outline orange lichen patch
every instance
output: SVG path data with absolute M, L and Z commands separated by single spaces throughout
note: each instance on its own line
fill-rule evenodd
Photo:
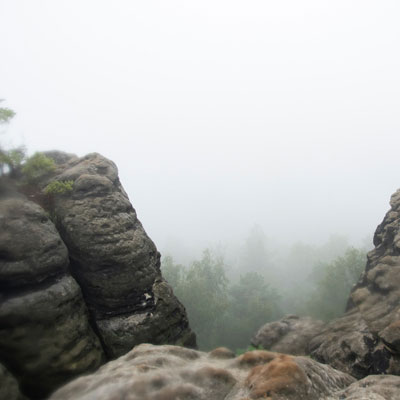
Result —
M 254 351 L 250 351 L 245 353 L 237 358 L 237 363 L 241 366 L 253 366 L 268 363 L 276 358 L 285 355 L 278 353 L 261 350 L 256 350 Z
M 307 395 L 307 377 L 303 370 L 295 363 L 292 356 L 281 355 L 265 365 L 260 365 L 253 368 L 250 372 L 245 382 L 250 390 L 250 395 L 252 399 L 267 398 L 276 394 L 279 395 L 287 395 L 296 393 L 299 398 L 307 398 L 302 396 Z
M 225 359 L 234 358 L 236 354 L 229 349 L 225 347 L 219 347 L 213 350 L 209 353 L 209 357 L 219 359 Z

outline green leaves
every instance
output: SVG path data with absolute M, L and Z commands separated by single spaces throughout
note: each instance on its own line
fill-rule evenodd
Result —
M 173 259 L 169 256 L 164 258 L 162 264 L 163 275 L 174 289 L 175 294 L 186 307 L 191 327 L 197 334 L 199 346 L 203 349 L 210 349 L 220 346 L 226 346 L 234 349 L 246 346 L 254 332 L 263 324 L 280 316 L 278 307 L 279 297 L 275 291 L 265 284 L 263 276 L 255 272 L 250 272 L 241 276 L 239 282 L 230 286 L 226 276 L 224 260 L 220 257 L 215 257 L 210 250 L 206 249 L 203 253 L 201 259 L 193 262 L 188 268 L 173 263 Z
M 46 186 L 44 190 L 45 194 L 50 195 L 60 195 L 65 194 L 72 191 L 73 187 L 74 181 L 70 180 L 64 181 L 59 181 L 55 180 L 50 183 Z
M 51 172 L 55 170 L 55 162 L 50 158 L 44 155 L 43 153 L 37 152 L 33 156 L 29 157 L 25 163 L 22 168 L 22 172 L 27 182 L 33 184 L 37 184 L 40 180 L 42 178 Z
M 206 249 L 203 253 L 201 259 L 193 262 L 187 269 L 181 265 L 174 264 L 172 257 L 166 257 L 163 261 L 162 267 L 163 275 L 173 288 L 176 296 L 180 299 L 186 308 L 188 315 L 191 327 L 197 333 L 199 345 L 203 348 L 210 348 L 215 347 L 214 343 L 217 335 L 217 327 L 227 307 L 227 279 L 225 273 L 223 260 L 213 256 L 210 250 Z
M 330 320 L 339 316 L 344 313 L 347 301 L 352 287 L 356 283 L 365 267 L 366 259 L 366 255 L 365 251 L 354 248 L 349 248 L 343 256 L 338 257 L 330 263 L 320 263 L 314 269 L 312 276 L 315 282 L 315 289 L 312 294 L 308 304 L 309 309 L 313 316 L 325 320 Z
M 9 122 L 15 115 L 15 112 L 12 110 L 8 108 L 5 108 L 1 107 L 0 110 L 0 124 L 4 124 Z M 0 102 L 2 101 L 1 99 Z
M 0 152 L 0 166 L 7 165 L 11 174 L 13 174 L 16 170 L 20 168 L 26 156 L 26 149 L 23 147 L 17 147 L 19 148 L 14 148 L 9 150 L 1 151 Z

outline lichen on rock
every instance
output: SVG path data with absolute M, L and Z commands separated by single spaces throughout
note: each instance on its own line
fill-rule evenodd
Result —
M 295 357 L 283 354 L 264 351 L 252 351 L 235 358 L 227 357 L 214 357 L 218 353 L 227 353 L 221 349 L 206 353 L 174 346 L 158 346 L 143 344 L 136 347 L 130 352 L 116 360 L 110 362 L 99 369 L 96 373 L 78 379 L 60 389 L 51 396 L 50 400 L 82 400 L 92 398 L 107 400 L 118 398 L 128 398 L 132 400 L 222 400 L 266 399 L 277 400 L 320 400 L 345 388 L 356 380 L 349 375 L 335 370 L 329 366 L 320 364 L 306 357 Z

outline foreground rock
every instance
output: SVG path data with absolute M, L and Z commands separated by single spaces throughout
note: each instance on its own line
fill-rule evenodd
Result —
M 24 400 L 25 398 L 20 392 L 18 383 L 14 376 L 0 363 L 0 400 Z
M 360 378 L 370 374 L 400 374 L 400 189 L 392 197 L 390 202 L 391 208 L 375 232 L 374 241 L 375 249 L 369 253 L 366 269 L 350 296 L 347 313 L 343 317 L 330 322 L 310 343 L 310 347 L 313 357 Z
M 68 272 L 68 252 L 54 226 L 42 208 L 20 196 L 0 199 L 0 353 L 0 357 L 19 379 L 23 391 L 33 397 L 41 398 L 67 380 L 85 372 L 95 370 L 104 360 L 104 355 L 99 341 L 89 325 L 88 312 L 78 285 Z
M 251 340 L 251 344 L 256 347 L 261 347 L 272 351 L 285 353 L 295 355 L 309 355 L 309 341 L 323 328 L 324 324 L 322 321 L 316 320 L 310 317 L 300 317 L 293 315 L 284 318 L 278 321 L 267 323 L 263 325 Z
M 196 346 L 195 336 L 189 328 L 185 310 L 181 303 L 176 299 L 167 283 L 162 278 L 160 270 L 160 256 L 154 244 L 144 230 L 126 194 L 119 181 L 117 168 L 114 163 L 98 154 L 90 154 L 84 158 L 68 157 L 49 153 L 58 163 L 58 173 L 52 180 L 66 181 L 70 180 L 74 182 L 73 191 L 63 196 L 55 196 L 52 209 L 60 234 L 68 249 L 71 261 L 70 270 L 82 289 L 85 299 L 109 357 L 113 358 L 124 354 L 134 346 L 142 342 L 180 344 L 188 346 Z
M 217 349 L 210 353 L 206 353 L 175 346 L 157 346 L 141 344 L 124 356 L 103 366 L 96 373 L 78 379 L 60 389 L 49 398 L 53 400 L 87 400 L 92 399 L 107 400 L 123 398 L 127 400 L 180 400 L 265 399 L 295 399 L 320 400 L 339 390 L 343 389 L 355 381 L 351 376 L 335 370 L 329 366 L 320 364 L 307 357 L 295 357 L 267 351 L 253 351 L 234 358 L 228 349 Z
M 161 275 L 157 249 L 145 232 L 118 179 L 117 168 L 112 162 L 95 153 L 83 158 L 58 152 L 52 152 L 47 154 L 57 162 L 56 172 L 47 174 L 37 185 L 25 185 L 22 190 L 33 202 L 17 192 L 18 185 L 10 180 L 0 188 L 0 360 L 18 380 L 22 392 L 32 398 L 43 398 L 56 388 L 75 377 L 95 370 L 109 358 L 118 357 L 142 342 L 165 343 L 196 346 L 195 336 L 189 328 L 185 310 Z M 73 190 L 62 194 L 46 195 L 40 190 L 53 180 L 74 182 Z
M 400 400 L 400 377 L 391 375 L 371 375 L 363 379 L 352 384 L 343 391 L 336 394 L 335 398 L 350 400 Z

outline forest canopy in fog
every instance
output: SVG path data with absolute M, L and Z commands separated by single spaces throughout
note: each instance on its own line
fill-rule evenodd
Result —
M 308 315 L 328 322 L 344 313 L 348 297 L 353 286 L 358 280 L 365 267 L 367 248 L 352 248 L 344 236 L 331 236 L 327 242 L 319 246 L 311 245 L 300 242 L 287 248 L 272 248 L 262 230 L 259 226 L 254 226 L 241 246 L 222 249 L 221 245 L 212 250 L 206 248 L 199 258 L 183 265 L 175 262 L 173 256 L 165 255 L 162 259 L 162 273 L 173 288 L 174 292 L 186 307 L 192 328 L 197 332 L 199 346 L 204 349 L 210 349 L 220 346 L 226 346 L 238 351 L 248 346 L 250 337 L 264 323 L 276 320 L 288 314 Z

